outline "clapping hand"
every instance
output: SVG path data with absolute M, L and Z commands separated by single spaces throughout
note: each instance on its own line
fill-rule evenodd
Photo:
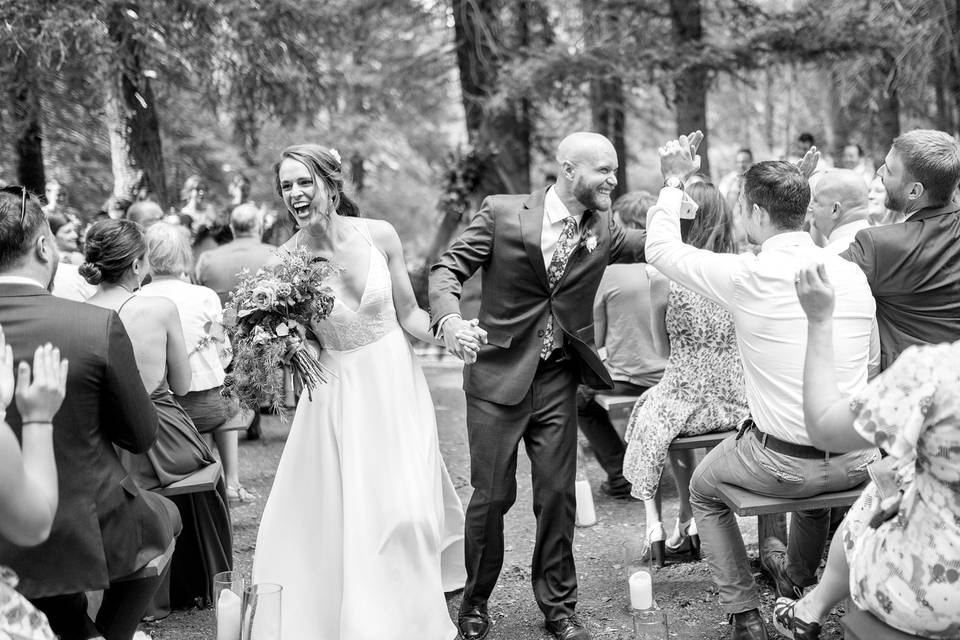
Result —
M 823 264 L 816 264 L 800 270 L 797 274 L 795 280 L 796 289 L 800 304 L 810 322 L 823 322 L 832 318 L 835 301 L 835 294 Z
M 689 175 L 698 171 L 701 165 L 701 159 L 697 151 L 704 137 L 702 132 L 698 130 L 688 135 L 681 136 L 676 140 L 669 141 L 663 146 L 658 149 L 661 167 L 661 172 L 664 178 L 676 177 L 682 180 Z
M 2 326 L 0 326 L 0 414 L 2 414 L 13 398 L 15 386 L 15 381 L 13 369 L 13 358 L 12 347 L 5 342 L 5 336 L 3 332 Z
M 803 176 L 809 180 L 816 170 L 822 155 L 815 146 L 811 146 L 806 152 L 801 160 L 797 163 L 797 167 Z
M 69 364 L 67 359 L 61 360 L 60 350 L 48 344 L 37 348 L 34 355 L 31 380 L 31 367 L 27 362 L 21 361 L 18 367 L 15 394 L 17 407 L 23 424 L 30 423 L 45 423 L 50 422 L 59 409 L 65 396 L 67 375 Z M 13 358 L 8 363 L 4 357 L 4 364 L 8 370 Z

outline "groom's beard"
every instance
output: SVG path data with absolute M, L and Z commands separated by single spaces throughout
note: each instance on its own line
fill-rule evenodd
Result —
M 610 194 L 598 192 L 595 188 L 588 187 L 582 183 L 575 183 L 573 193 L 576 199 L 587 209 L 602 211 L 608 210 L 612 203 Z

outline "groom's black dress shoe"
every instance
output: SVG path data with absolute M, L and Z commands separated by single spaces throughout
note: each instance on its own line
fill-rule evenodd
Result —
M 731 640 L 768 640 L 768 636 L 763 619 L 760 615 L 758 609 L 752 609 L 747 611 L 734 614 L 731 616 L 733 629 Z
M 591 640 L 590 634 L 574 616 L 557 620 L 546 621 L 545 626 L 548 632 L 554 635 L 557 640 Z
M 463 640 L 484 640 L 489 632 L 490 625 L 489 614 L 488 616 L 486 605 L 482 605 L 459 610 L 458 625 L 461 636 Z

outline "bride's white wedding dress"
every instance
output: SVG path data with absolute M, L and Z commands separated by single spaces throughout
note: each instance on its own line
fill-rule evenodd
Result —
M 260 524 L 253 568 L 253 581 L 282 584 L 282 640 L 378 640 L 383 639 L 452 640 L 458 633 L 448 614 L 444 592 L 464 587 L 463 510 L 440 455 L 434 409 L 424 375 L 398 323 L 392 297 L 391 281 L 385 256 L 374 246 L 364 220 L 350 220 L 371 246 L 367 281 L 358 309 L 353 311 L 338 298 L 330 316 L 314 328 L 323 344 L 321 361 L 334 374 L 314 391 L 312 401 L 304 394 L 300 400 Z

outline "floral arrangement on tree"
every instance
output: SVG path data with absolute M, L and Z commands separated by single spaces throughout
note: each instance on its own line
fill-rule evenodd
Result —
M 328 317 L 334 305 L 334 294 L 325 281 L 338 270 L 326 259 L 309 256 L 306 251 L 300 249 L 285 253 L 281 262 L 268 268 L 261 268 L 254 274 L 244 274 L 225 309 L 224 320 L 233 348 L 233 369 L 224 382 L 224 394 L 237 400 L 243 405 L 257 410 L 262 400 L 269 399 L 275 412 L 282 413 L 282 367 L 290 364 L 295 378 L 312 398 L 312 392 L 318 385 L 327 381 L 326 373 L 315 353 L 307 347 L 306 338 L 311 323 Z

